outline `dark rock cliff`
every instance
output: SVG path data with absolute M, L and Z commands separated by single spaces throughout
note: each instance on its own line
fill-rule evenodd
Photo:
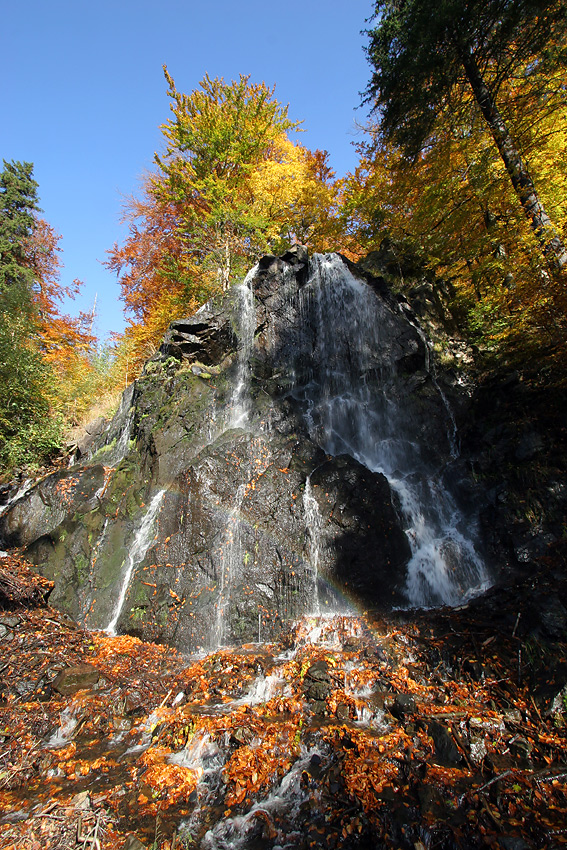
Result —
M 296 248 L 280 258 L 264 257 L 242 286 L 205 305 L 194 316 L 173 322 L 158 354 L 147 363 L 143 374 L 126 393 L 117 416 L 70 468 L 50 475 L 9 507 L 0 519 L 0 532 L 6 546 L 22 546 L 44 575 L 56 581 L 51 601 L 91 628 L 113 628 L 190 650 L 272 637 L 298 615 L 315 610 L 343 610 L 347 604 L 379 609 L 407 603 L 408 564 L 412 556 L 398 494 L 392 491 L 385 476 L 339 450 L 327 453 L 316 438 L 312 398 L 314 347 L 322 333 L 316 302 L 301 299 L 311 271 L 305 251 Z M 411 436 L 406 442 L 425 469 L 441 469 L 472 503 L 472 487 L 455 455 L 446 394 L 458 391 L 447 384 L 443 393 L 428 368 L 429 353 L 410 307 L 394 298 L 382 280 L 363 275 L 373 291 L 381 330 L 360 362 L 347 350 L 366 392 L 377 397 L 390 387 L 383 406 L 397 410 L 392 432 L 410 422 Z M 251 292 L 254 299 L 252 313 L 242 305 Z

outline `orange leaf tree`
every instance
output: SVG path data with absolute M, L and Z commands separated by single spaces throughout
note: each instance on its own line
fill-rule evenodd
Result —
M 298 127 L 287 116 L 288 109 L 275 99 L 274 90 L 264 83 L 252 84 L 245 75 L 229 84 L 207 75 L 189 96 L 178 91 L 170 74 L 164 68 L 173 115 L 162 127 L 166 150 L 155 157 L 157 170 L 144 179 L 141 197 L 128 199 L 124 217 L 129 225 L 129 234 L 122 246 L 114 245 L 107 264 L 118 274 L 129 323 L 122 344 L 121 357 L 128 362 L 128 374 L 134 376 L 148 356 L 154 352 L 171 318 L 181 312 L 189 313 L 215 293 L 226 289 L 234 280 L 239 279 L 262 253 L 278 251 L 295 240 L 321 250 L 329 245 L 335 222 L 333 214 L 336 190 L 325 152 L 313 153 L 288 138 L 288 132 Z

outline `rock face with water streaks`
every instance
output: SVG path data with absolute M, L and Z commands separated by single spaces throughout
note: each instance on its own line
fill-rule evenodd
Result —
M 357 274 L 335 255 L 309 260 L 304 249 L 294 249 L 280 258 L 264 257 L 242 285 L 204 306 L 193 317 L 173 322 L 160 350 L 127 393 L 117 417 L 70 469 L 51 475 L 13 504 L 0 519 L 0 532 L 6 545 L 25 545 L 28 557 L 56 584 L 50 600 L 91 628 L 107 628 L 116 619 L 116 629 L 190 650 L 272 637 L 301 613 L 343 610 L 349 604 L 376 608 L 411 603 L 451 602 L 486 578 L 473 541 L 458 528 L 455 495 L 441 496 L 449 476 L 463 475 L 456 458 L 447 398 L 429 369 L 425 340 L 408 305 L 393 298 L 383 281 Z

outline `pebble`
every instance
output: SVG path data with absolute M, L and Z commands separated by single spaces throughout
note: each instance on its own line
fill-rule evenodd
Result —
M 0 617 L 0 625 L 8 627 L 12 629 L 16 628 L 17 626 L 21 624 L 22 620 L 20 617 L 16 616 L 5 615 Z
M 83 809 L 87 809 L 91 808 L 91 802 L 90 797 L 88 791 L 83 791 L 73 796 L 71 802 L 76 808 Z

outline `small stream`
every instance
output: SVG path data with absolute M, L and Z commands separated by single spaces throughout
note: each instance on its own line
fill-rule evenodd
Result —
M 125 564 L 125 568 L 117 600 L 109 623 L 105 630 L 110 635 L 116 635 L 116 628 L 122 612 L 133 571 L 143 559 L 152 541 L 153 526 L 166 490 L 160 490 L 154 496 L 146 512 L 131 544 Z

